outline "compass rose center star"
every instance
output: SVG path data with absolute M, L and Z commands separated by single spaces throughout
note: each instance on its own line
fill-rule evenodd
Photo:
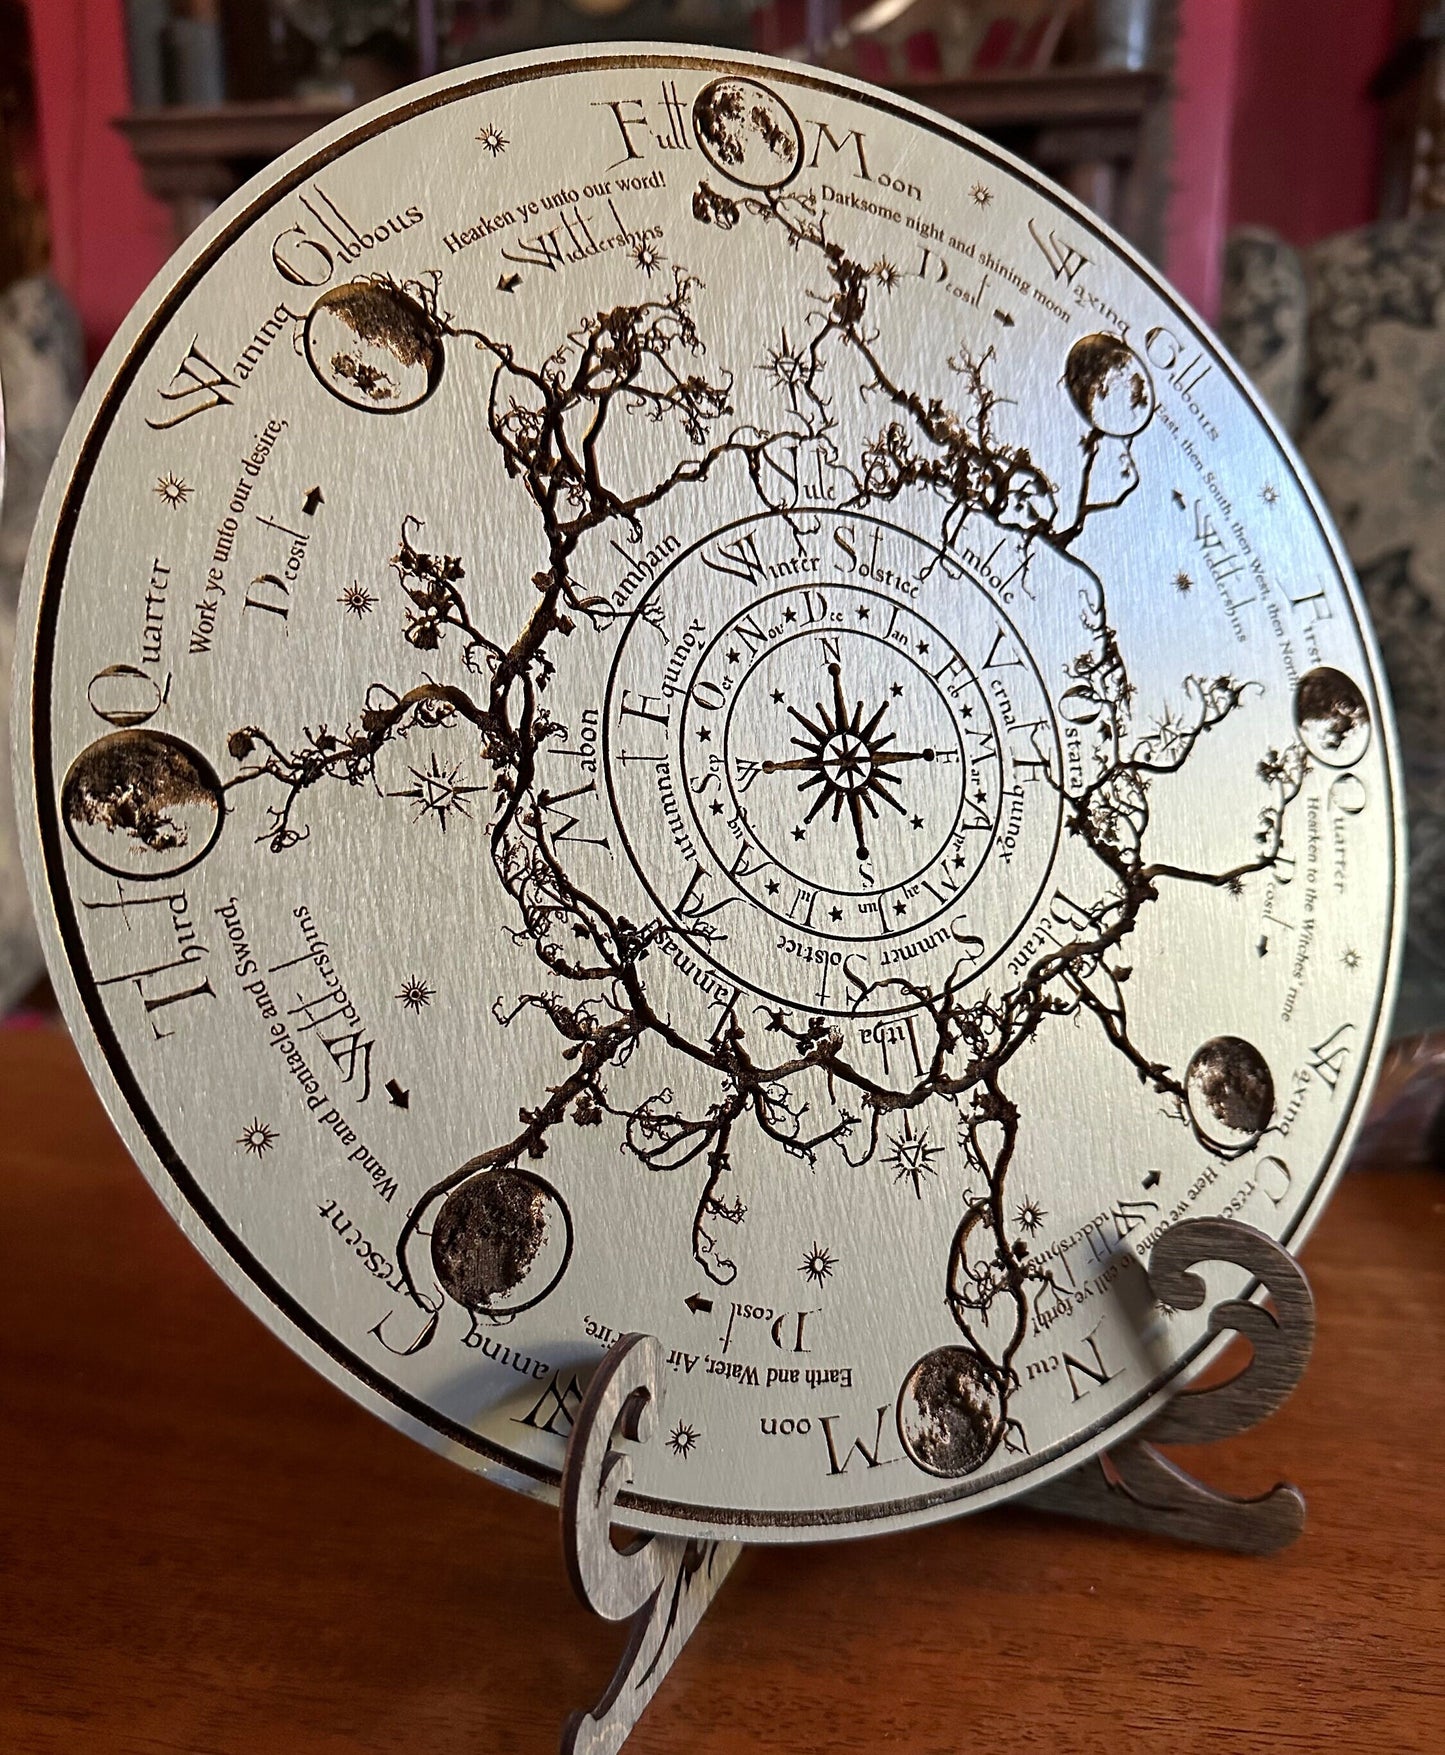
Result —
M 831 806 L 831 821 L 838 824 L 846 808 L 853 831 L 859 864 L 870 860 L 865 820 L 877 821 L 882 803 L 905 815 L 899 796 L 903 781 L 895 768 L 914 761 L 936 762 L 936 749 L 904 750 L 894 749 L 895 734 L 884 726 L 891 699 L 885 698 L 865 722 L 863 701 L 849 705 L 844 690 L 841 664 L 835 660 L 827 666 L 833 687 L 832 703 L 817 702 L 811 718 L 790 705 L 787 710 L 803 732 L 790 741 L 803 755 L 789 759 L 763 761 L 763 773 L 797 772 L 797 789 L 802 794 L 815 794 L 799 830 Z

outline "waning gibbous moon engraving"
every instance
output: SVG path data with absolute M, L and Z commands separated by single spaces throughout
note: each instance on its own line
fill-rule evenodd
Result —
M 1352 679 L 1334 667 L 1322 666 L 1307 672 L 1298 683 L 1295 696 L 1295 718 L 1300 737 L 1311 756 L 1326 766 L 1341 768 L 1353 766 L 1364 755 L 1371 738 L 1371 718 L 1363 694 Z
M 1274 1081 L 1268 1064 L 1254 1045 L 1237 1036 L 1218 1036 L 1204 1043 L 1191 1058 L 1184 1081 L 1189 1114 L 1196 1130 L 1215 1146 L 1231 1152 L 1249 1150 L 1261 1137 L 1273 1117 L 1275 1105 Z
M 120 878 L 154 880 L 172 877 L 197 865 L 217 842 L 226 815 L 222 784 L 208 761 L 189 744 L 170 734 L 152 730 L 122 729 L 93 742 L 72 762 L 61 788 L 61 812 L 69 837 L 82 855 L 100 869 Z
M 477 1316 L 513 1315 L 540 1302 L 553 1291 L 567 1269 L 573 1246 L 572 1221 L 565 1202 L 550 1183 L 528 1171 L 499 1168 L 480 1171 L 449 1194 L 437 1215 L 431 1239 L 432 1264 L 446 1294 Z
M 319 381 L 344 404 L 371 412 L 400 413 L 417 407 L 434 393 L 443 373 L 444 351 L 438 327 L 424 307 L 403 290 L 383 279 L 359 280 L 325 292 L 312 309 L 304 327 L 304 356 Z
M 911 1459 L 926 1472 L 945 1478 L 971 1474 L 989 1458 L 998 1442 L 1002 1423 L 991 1370 L 978 1353 L 967 1347 L 952 1345 L 938 1348 L 919 1359 L 905 1377 L 899 1393 L 896 1418 L 900 1440 Z

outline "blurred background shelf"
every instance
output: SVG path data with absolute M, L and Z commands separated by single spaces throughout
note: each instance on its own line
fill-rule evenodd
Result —
M 178 245 L 212 210 L 253 174 L 319 129 L 348 112 L 348 104 L 335 102 L 273 99 L 200 106 L 163 106 L 138 110 L 116 119 L 115 125 L 125 137 L 138 163 L 147 192 L 170 206 Z
M 899 93 L 980 132 L 1050 175 L 1148 254 L 1157 253 L 1167 187 L 1152 149 L 1154 128 L 1163 123 L 1170 85 L 1164 73 L 1155 69 L 1131 70 L 1063 68 L 1033 75 L 987 75 L 972 79 L 907 81 L 896 86 Z
M 1056 178 L 1109 221 L 1140 242 L 1148 228 L 1148 198 L 1141 175 L 1146 126 L 1166 95 L 1168 83 L 1160 72 L 1068 68 L 1037 74 L 996 74 L 963 79 L 927 79 L 898 85 L 900 94 L 983 133 Z M 348 111 L 349 104 L 332 100 L 264 99 L 202 106 L 168 105 L 137 110 L 115 120 L 139 165 L 147 192 L 170 206 L 178 244 L 211 210 L 263 166 Z

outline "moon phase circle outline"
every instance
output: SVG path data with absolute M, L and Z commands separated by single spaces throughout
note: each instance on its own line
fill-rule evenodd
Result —
M 1196 1129 L 1218 1147 L 1234 1154 L 1249 1150 L 1263 1137 L 1274 1117 L 1276 1104 L 1274 1079 L 1268 1063 L 1253 1043 L 1234 1035 L 1220 1035 L 1202 1044 L 1189 1060 L 1184 1079 L 1187 1106 Z
M 805 146 L 803 131 L 794 112 L 775 90 L 751 77 L 730 75 L 712 81 L 697 95 L 692 108 L 692 126 L 698 146 L 714 169 L 734 184 L 757 193 L 785 188 L 802 168 Z
M 498 1316 L 514 1317 L 544 1301 L 563 1279 L 573 1255 L 574 1231 L 569 1207 L 554 1185 L 530 1170 L 482 1167 L 458 1184 L 439 1209 L 428 1247 L 438 1280 L 448 1295 L 472 1313 L 494 1321 Z
M 445 354 L 441 334 L 432 316 L 407 291 L 378 278 L 356 280 L 322 293 L 305 318 L 301 335 L 305 356 L 317 380 L 342 403 L 365 412 L 398 415 L 417 408 L 434 394 L 442 379 Z
M 1315 759 L 1330 768 L 1352 768 L 1367 752 L 1371 737 L 1371 719 L 1363 693 L 1354 679 L 1333 666 L 1318 666 L 1301 677 L 1295 692 L 1295 717 L 1302 741 Z
M 922 1470 L 945 1479 L 971 1475 L 988 1460 L 999 1441 L 1003 1424 L 993 1372 L 976 1351 L 953 1343 L 933 1349 L 911 1367 L 899 1388 L 894 1416 L 903 1448 Z

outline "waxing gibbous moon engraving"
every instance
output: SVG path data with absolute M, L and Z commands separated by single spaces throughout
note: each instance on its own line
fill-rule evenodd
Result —
M 1230 1152 L 1248 1150 L 1258 1141 L 1273 1118 L 1275 1103 L 1274 1081 L 1268 1064 L 1254 1045 L 1237 1036 L 1218 1036 L 1204 1043 L 1193 1055 L 1184 1078 L 1189 1115 L 1197 1131 L 1217 1147 Z
M 61 788 L 61 812 L 68 834 L 79 852 L 94 865 L 117 877 L 148 880 L 170 878 L 200 863 L 218 839 L 226 812 L 221 781 L 203 755 L 176 736 L 153 730 L 123 729 L 93 742 L 72 762 Z
M 1064 377 L 1066 388 L 1083 418 L 1096 430 L 1112 438 L 1130 439 L 1142 431 L 1155 411 L 1155 394 L 1151 376 L 1142 358 L 1119 337 L 1103 332 L 1083 337 L 1069 350 Z

